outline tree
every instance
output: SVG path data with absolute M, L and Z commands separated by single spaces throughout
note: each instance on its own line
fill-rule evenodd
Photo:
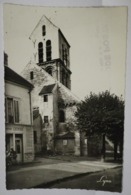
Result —
M 109 139 L 113 141 L 114 145 L 114 159 L 116 159 L 117 155 L 117 147 L 119 142 L 121 146 L 121 152 L 122 154 L 123 146 L 123 141 L 124 121 L 124 101 L 120 98 L 114 94 L 110 94 L 109 90 L 98 94 L 99 95 L 91 93 L 90 92 L 90 96 L 85 98 L 86 99 L 79 104 L 78 103 L 77 110 L 75 114 L 75 115 L 77 119 L 77 125 L 80 130 L 80 132 L 85 132 L 87 136 L 94 135 L 102 135 L 104 139 L 105 135 L 109 138 Z M 103 148 L 105 144 L 106 143 L 103 143 Z

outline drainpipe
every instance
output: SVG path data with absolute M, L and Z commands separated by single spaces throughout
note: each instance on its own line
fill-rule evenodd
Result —
M 32 112 L 33 114 L 32 110 L 31 97 L 31 88 L 28 93 L 29 93 L 29 97 L 30 107 L 30 117 L 32 130 L 33 131 L 33 116 Z M 34 141 L 32 139 L 33 145 L 33 160 L 34 158 Z M 34 132 L 32 132 L 32 133 L 33 133 Z
M 31 90 L 29 90 L 28 94 L 29 92 L 29 96 L 30 108 L 30 113 L 31 125 L 33 125 L 33 119 L 32 110 L 31 97 Z

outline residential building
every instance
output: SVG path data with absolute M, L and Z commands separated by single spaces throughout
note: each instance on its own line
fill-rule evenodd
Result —
M 5 124 L 6 144 L 6 151 L 8 151 L 12 148 L 16 151 L 17 155 L 17 161 L 20 162 L 29 162 L 34 160 L 34 151 L 33 124 L 32 109 L 31 94 L 33 87 L 33 85 L 26 80 L 10 68 L 8 67 L 6 62 L 5 69 Z

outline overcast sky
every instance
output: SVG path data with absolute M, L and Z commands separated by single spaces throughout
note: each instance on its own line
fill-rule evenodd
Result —
M 9 57 L 9 66 L 17 72 L 20 73 L 26 65 L 31 60 L 33 44 L 29 39 L 31 33 L 43 14 L 47 16 L 56 26 L 60 28 L 71 46 L 70 54 L 72 77 L 71 76 L 72 84 L 72 90 L 76 95 L 82 99 L 92 91 L 96 93 L 107 90 L 109 90 L 119 96 L 122 94 L 124 97 L 125 78 L 126 56 L 126 41 L 127 11 L 125 7 L 99 8 L 49 8 L 30 6 L 8 5 L 4 5 L 4 48 Z

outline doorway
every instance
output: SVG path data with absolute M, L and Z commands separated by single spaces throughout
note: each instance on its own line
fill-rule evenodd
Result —
M 23 158 L 23 154 L 22 156 L 23 150 L 22 137 L 22 136 L 23 135 L 17 134 L 15 136 L 15 150 L 17 154 L 17 162 L 22 162 Z

